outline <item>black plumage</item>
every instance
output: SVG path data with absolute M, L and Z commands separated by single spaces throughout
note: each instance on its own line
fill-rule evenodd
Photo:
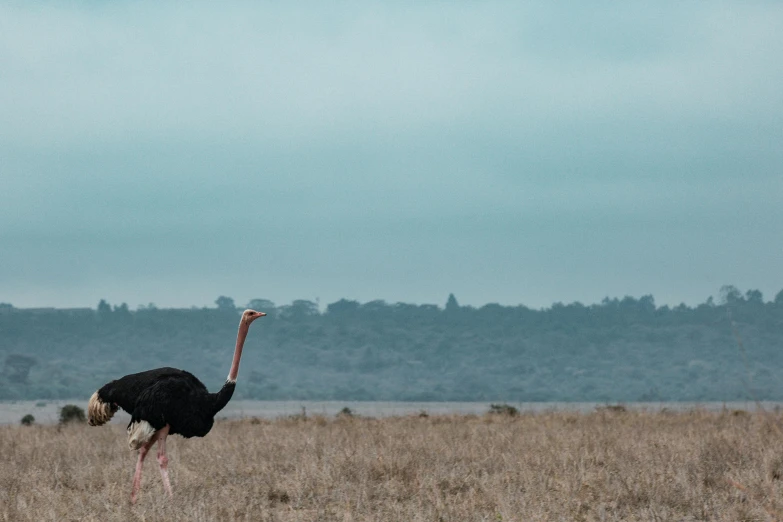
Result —
M 170 434 L 178 434 L 187 438 L 206 436 L 213 426 L 215 415 L 226 406 L 234 393 L 242 349 L 251 323 L 267 314 L 245 309 L 240 322 L 234 354 L 227 381 L 218 393 L 210 393 L 202 382 L 189 372 L 171 367 L 165 367 L 128 375 L 105 384 L 93 394 L 88 403 L 88 419 L 90 425 L 99 426 L 107 423 L 120 407 L 132 416 L 128 428 L 128 441 L 130 448 L 139 450 L 130 502 L 135 502 L 140 488 L 143 461 L 153 444 L 158 443 L 158 461 L 165 489 L 168 494 L 172 494 L 167 468 L 168 464 L 165 447 L 166 438 Z
M 135 422 L 146 421 L 156 430 L 163 428 L 166 424 L 170 425 L 169 434 L 179 434 L 185 437 L 204 437 L 213 426 L 215 415 L 225 407 L 233 394 L 236 383 L 227 381 L 218 393 L 210 393 L 202 382 L 189 372 L 175 368 L 165 367 L 128 375 L 108 383 L 98 390 L 98 398 L 105 403 L 116 405 L 132 415 L 129 426 Z

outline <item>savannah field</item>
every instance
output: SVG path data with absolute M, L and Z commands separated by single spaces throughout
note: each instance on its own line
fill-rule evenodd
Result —
M 327 417 L 227 420 L 218 422 L 206 438 L 186 440 L 174 435 L 167 440 L 174 499 L 165 498 L 154 452 L 145 461 L 141 498 L 131 507 L 129 497 L 136 454 L 128 450 L 123 425 L 92 428 L 85 425 L 0 427 L 0 519 L 8 521 L 141 521 L 169 520 L 360 521 L 600 521 L 604 520 L 697 521 L 783 520 L 783 434 L 779 414 L 736 411 L 641 412 L 606 409 L 589 414 L 557 412 L 515 415 L 408 416 L 387 418 Z

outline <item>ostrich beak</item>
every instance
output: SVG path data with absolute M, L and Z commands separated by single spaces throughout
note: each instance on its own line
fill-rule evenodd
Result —
M 263 312 L 259 312 L 259 316 L 262 317 L 266 316 L 267 314 Z

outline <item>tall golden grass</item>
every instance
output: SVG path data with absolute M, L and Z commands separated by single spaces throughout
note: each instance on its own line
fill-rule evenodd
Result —
M 290 520 L 295 521 L 550 521 L 775 520 L 783 516 L 783 439 L 771 414 L 732 412 L 645 413 L 606 410 L 589 414 L 561 413 L 474 416 L 402 417 L 382 419 L 338 418 L 220 421 L 206 438 L 185 440 L 174 435 L 168 444 L 174 499 L 165 498 L 154 454 L 147 459 L 140 501 L 131 507 L 129 496 L 136 453 L 128 451 L 123 426 L 9 426 L 0 428 L 0 518 L 10 521 Z

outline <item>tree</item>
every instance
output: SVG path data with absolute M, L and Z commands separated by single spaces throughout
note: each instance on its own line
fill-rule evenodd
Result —
M 601 304 L 602 306 L 607 307 L 617 308 L 618 307 L 620 302 L 618 298 L 613 298 L 611 299 L 607 296 L 602 299 Z
M 751 290 L 753 289 L 747 291 L 745 297 L 747 302 L 755 304 L 763 304 L 763 293 L 759 290 Z
M 289 305 L 282 306 L 278 310 L 278 317 L 289 319 L 299 319 L 316 316 L 320 314 L 317 303 L 307 300 L 295 300 Z
M 379 314 L 384 314 L 390 312 L 390 306 L 383 300 L 379 299 L 365 303 L 360 307 L 362 312 L 374 313 Z
M 448 312 L 452 312 L 459 311 L 460 307 L 453 293 L 450 293 L 445 307 L 445 311 Z
M 348 300 L 344 298 L 336 302 L 327 305 L 327 314 L 350 313 L 354 313 L 359 309 L 360 305 L 359 301 L 352 300 Z
M 721 300 L 721 304 L 733 304 L 742 301 L 743 297 L 741 293 L 735 286 L 731 285 L 723 285 L 720 290 Z
M 103 316 L 111 314 L 111 307 L 108 302 L 104 299 L 101 299 L 97 307 L 97 311 L 99 315 Z
M 652 295 L 648 294 L 641 297 L 638 302 L 641 309 L 645 312 L 651 313 L 655 311 L 655 301 Z
M 293 316 L 299 317 L 314 316 L 319 314 L 318 305 L 314 302 L 307 300 L 294 300 L 290 306 L 289 311 Z
M 220 296 L 214 301 L 217 306 L 218 310 L 225 311 L 236 311 L 235 301 L 232 298 L 224 296 Z
M 271 300 L 256 298 L 257 299 L 252 299 L 248 302 L 247 307 L 254 310 L 258 311 L 262 311 L 268 313 L 273 312 L 275 308 L 275 304 Z
M 775 305 L 779 306 L 783 306 L 783 289 L 776 294 L 774 301 Z

